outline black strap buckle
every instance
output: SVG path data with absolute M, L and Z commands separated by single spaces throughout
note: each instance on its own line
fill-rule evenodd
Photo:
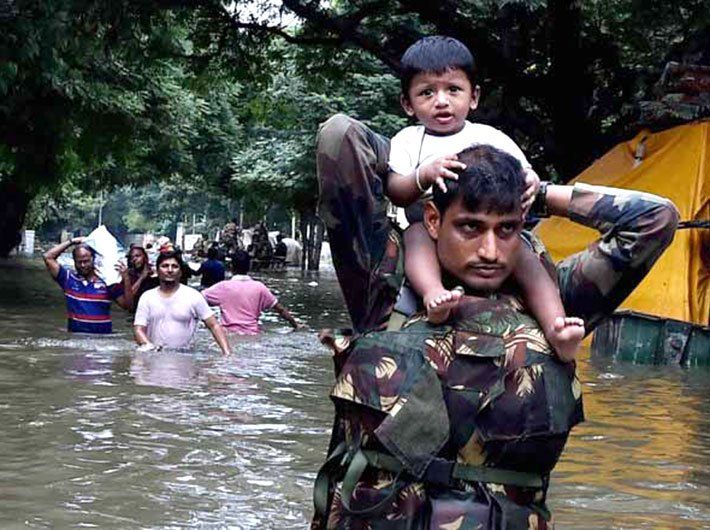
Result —
M 443 459 L 435 458 L 429 464 L 424 474 L 424 481 L 433 483 L 437 485 L 449 486 L 452 481 L 452 476 L 455 462 Z

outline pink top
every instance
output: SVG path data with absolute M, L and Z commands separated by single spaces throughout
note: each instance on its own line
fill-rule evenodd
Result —
M 253 335 L 259 333 L 258 319 L 262 311 L 272 308 L 278 303 L 277 299 L 264 284 L 245 275 L 235 275 L 229 280 L 222 281 L 201 292 L 210 305 L 216 305 L 220 306 L 222 324 L 228 330 L 236 333 Z

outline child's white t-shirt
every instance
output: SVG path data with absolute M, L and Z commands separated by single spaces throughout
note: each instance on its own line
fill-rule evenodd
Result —
M 440 157 L 450 154 L 455 154 L 470 146 L 477 144 L 490 145 L 508 153 L 518 159 L 524 168 L 531 167 L 522 151 L 512 139 L 501 131 L 488 125 L 466 121 L 462 130 L 452 135 L 440 136 L 427 134 L 423 125 L 405 127 L 391 139 L 389 163 L 390 170 L 403 175 L 411 174 L 416 167 Z M 396 208 L 395 218 L 402 229 L 406 228 L 409 224 L 406 220 L 403 208 Z M 425 195 L 431 195 L 430 188 Z

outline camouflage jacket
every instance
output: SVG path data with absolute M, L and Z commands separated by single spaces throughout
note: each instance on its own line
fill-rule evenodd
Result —
M 420 317 L 413 317 L 400 332 L 377 331 L 349 337 L 325 335 L 335 354 L 336 382 L 331 395 L 336 405 L 336 422 L 331 443 L 331 457 L 319 476 L 316 488 L 317 511 L 312 528 L 394 530 L 404 529 L 547 528 L 552 522 L 544 503 L 549 474 L 560 457 L 571 428 L 583 419 L 582 398 L 573 363 L 563 364 L 557 360 L 536 324 L 515 296 L 501 295 L 489 299 L 465 298 L 446 326 L 431 326 Z M 584 318 L 589 332 L 633 290 L 672 239 L 679 215 L 671 203 L 651 195 L 579 185 L 574 188 L 569 214 L 572 219 L 601 231 L 602 237 L 588 249 L 561 262 L 555 269 L 567 313 Z M 384 266 L 397 267 L 390 251 Z M 525 482 L 538 476 L 540 483 Z M 320 492 L 327 481 L 327 495 Z M 535 242 L 541 256 L 545 251 Z

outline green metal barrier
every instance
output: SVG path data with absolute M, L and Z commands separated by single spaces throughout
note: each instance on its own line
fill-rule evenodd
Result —
M 680 364 L 684 366 L 710 366 L 710 327 L 698 325 L 683 321 L 664 318 L 632 311 L 620 311 L 613 314 L 598 327 L 593 336 L 591 348 L 592 354 L 611 357 L 616 360 L 642 364 Z

